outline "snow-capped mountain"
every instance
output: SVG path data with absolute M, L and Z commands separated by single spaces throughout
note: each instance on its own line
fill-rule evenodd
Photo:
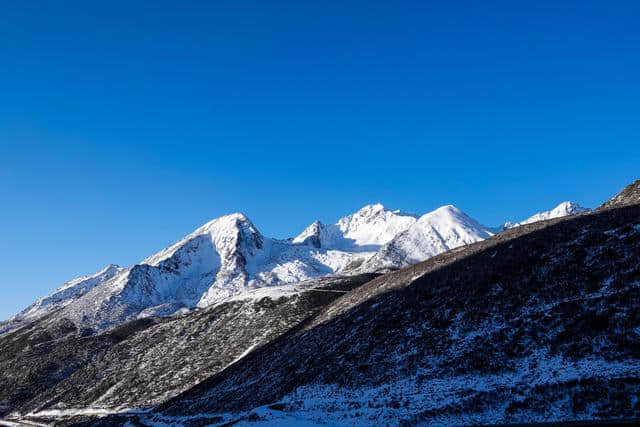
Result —
M 265 422 L 356 424 L 504 424 L 594 419 L 637 420 L 640 410 L 634 399 L 639 390 L 640 323 L 636 308 L 640 306 L 638 252 L 640 231 L 638 198 L 640 185 L 636 182 L 595 212 L 508 229 L 489 240 L 490 232 L 451 204 L 410 221 L 404 214 L 370 206 L 330 226 L 316 222 L 296 239 L 280 240 L 265 238 L 243 214 L 232 214 L 211 221 L 175 244 L 126 270 L 110 265 L 98 274 L 73 280 L 23 312 L 37 317 L 38 307 L 65 306 L 0 336 L 0 394 L 0 418 L 14 424 L 171 425 Z M 399 256 L 394 261 L 410 263 L 446 250 L 432 259 L 386 274 L 359 274 L 355 262 L 369 256 L 363 267 L 392 253 Z M 281 284 L 290 277 L 309 273 L 324 277 Z M 206 308 L 159 317 L 199 303 Z M 311 265 L 323 265 L 329 272 L 304 270 Z M 264 283 L 269 276 L 277 286 Z M 215 303 L 202 302 L 209 295 Z
M 237 213 L 223 216 L 207 223 L 174 244 L 145 259 L 138 264 L 126 269 L 112 266 L 90 277 L 76 280 L 26 310 L 31 320 L 61 308 L 55 317 L 68 319 L 78 326 L 95 330 L 101 330 L 135 318 L 170 315 L 184 309 L 210 306 L 252 289 L 302 281 L 329 275 L 343 275 L 403 266 L 418 262 L 453 248 L 489 237 L 491 233 L 453 206 L 445 206 L 421 217 L 387 209 L 381 203 L 364 207 L 332 224 L 313 223 L 295 238 L 287 240 L 264 237 L 244 214 Z M 55 304 L 47 301 L 60 301 Z M 43 311 L 42 306 L 50 307 Z
M 228 368 L 157 408 L 158 416 L 146 414 L 147 426 L 157 422 L 181 424 L 186 419 L 206 424 L 232 413 L 224 422 L 265 421 L 264 425 L 276 425 L 288 415 L 299 423 L 347 425 L 513 425 L 565 421 L 629 419 L 632 425 L 640 414 L 637 396 L 640 392 L 640 345 L 639 288 L 640 207 L 636 205 L 570 217 L 548 225 L 536 224 L 507 231 L 498 237 L 443 254 L 429 261 L 378 277 L 351 291 L 346 298 L 338 298 L 298 328 L 250 354 Z M 113 417 L 112 423 L 138 419 Z
M 123 271 L 100 287 L 95 288 L 64 309 L 60 315 L 73 321 L 95 329 L 101 329 L 139 317 L 170 315 L 183 308 L 206 307 L 248 290 L 277 284 L 298 282 L 339 272 L 354 258 L 356 253 L 316 248 L 312 246 L 264 237 L 245 215 L 237 213 L 218 218 L 206 224 L 173 245 L 145 259 L 141 263 Z
M 71 280 L 65 283 L 54 292 L 49 295 L 39 299 L 34 303 L 9 320 L 16 322 L 20 322 L 32 320 L 53 312 L 69 304 L 78 299 L 97 286 L 109 280 L 125 269 L 111 263 L 93 275 L 79 277 Z
M 492 234 L 489 230 L 457 208 L 452 205 L 446 205 L 422 216 L 417 221 L 386 244 L 360 268 L 364 271 L 377 271 L 387 269 L 395 269 L 405 267 L 427 259 L 439 254 L 455 248 L 489 238 Z
M 399 211 L 390 211 L 381 204 L 374 204 L 365 206 L 355 213 L 340 219 L 336 224 L 326 225 L 316 220 L 299 235 L 293 239 L 294 243 L 310 244 L 319 248 L 364 251 L 374 251 L 413 225 L 418 220 L 415 215 L 403 213 Z
M 524 220 L 519 222 L 506 222 L 503 227 L 503 229 L 507 229 L 544 220 L 568 216 L 590 211 L 591 209 L 582 207 L 576 203 L 570 201 L 566 201 L 561 203 L 551 210 L 539 212 Z

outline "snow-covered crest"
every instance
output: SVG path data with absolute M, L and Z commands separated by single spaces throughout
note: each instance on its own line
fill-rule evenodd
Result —
M 473 243 L 490 237 L 492 233 L 486 228 L 457 208 L 452 205 L 445 205 L 420 217 L 417 221 L 386 244 L 369 260 L 361 267 L 365 271 L 375 271 L 383 269 L 400 268 L 425 260 L 439 254 L 466 244 Z
M 103 329 L 131 319 L 153 315 L 169 315 L 179 310 L 212 305 L 256 288 L 299 282 L 332 274 L 348 274 L 404 265 L 422 260 L 457 246 L 488 237 L 489 233 L 476 222 L 452 206 L 445 206 L 418 219 L 415 215 L 390 210 L 379 204 L 371 204 L 329 225 L 316 221 L 291 241 L 264 237 L 245 215 L 238 213 L 222 216 L 207 223 L 174 244 L 144 259 L 139 264 L 127 269 L 116 268 L 97 274 L 101 279 L 87 282 L 92 286 L 82 286 L 64 303 L 52 307 L 64 309 L 59 314 L 84 327 Z
M 369 251 L 375 251 L 415 223 L 417 219 L 415 215 L 403 213 L 397 210 L 393 211 L 386 209 L 382 204 L 378 203 L 365 206 L 356 212 L 342 218 L 335 224 L 326 225 L 316 220 L 299 235 L 293 239 L 293 243 L 305 243 L 324 248 Z
M 171 257 L 188 242 L 200 236 L 209 236 L 214 246 L 223 251 L 235 243 L 233 236 L 237 237 L 241 233 L 246 238 L 252 241 L 257 246 L 261 246 L 263 238 L 249 219 L 243 213 L 233 213 L 212 220 L 202 226 L 176 243 L 153 255 L 143 260 L 140 264 L 146 264 L 154 266 L 158 265 L 163 261 Z
M 574 202 L 566 201 L 561 203 L 551 210 L 539 212 L 524 220 L 519 222 L 506 222 L 503 227 L 505 229 L 513 228 L 518 226 L 536 222 L 546 220 L 568 216 L 590 211 L 590 208 L 585 208 Z
M 347 240 L 358 246 L 378 246 L 386 243 L 415 223 L 417 218 L 415 215 L 407 214 L 397 211 L 392 211 L 387 209 L 381 204 L 373 204 L 364 207 L 355 213 L 339 220 L 337 226 Z
M 124 269 L 114 264 L 109 264 L 99 271 L 91 275 L 83 276 L 73 279 L 65 283 L 52 293 L 44 297 L 39 299 L 33 304 L 13 317 L 11 320 L 18 321 L 24 321 L 37 318 L 57 310 L 65 306 L 78 299 L 95 287 L 111 279 L 123 271 Z

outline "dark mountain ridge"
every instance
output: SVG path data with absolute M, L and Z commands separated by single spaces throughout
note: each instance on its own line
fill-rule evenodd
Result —
M 377 278 L 328 305 L 316 317 L 158 408 L 163 415 L 177 416 L 219 413 L 239 413 L 279 401 L 286 411 L 336 422 L 407 423 L 531 422 L 559 420 L 640 417 L 640 264 L 640 206 L 636 205 L 523 226 L 477 244 L 441 255 L 415 266 Z
M 335 298 L 376 276 L 371 274 L 345 278 L 331 277 L 315 280 L 303 285 L 290 295 L 250 298 L 233 301 L 183 315 L 166 318 L 147 318 L 133 321 L 102 334 L 85 336 L 72 322 L 51 322 L 45 318 L 26 327 L 0 337 L 0 368 L 4 383 L 0 389 L 0 409 L 3 416 L 32 413 L 61 414 L 79 412 L 116 411 L 123 407 L 146 408 L 160 403 L 186 389 L 231 364 L 248 352 L 271 340 L 314 313 Z
M 568 217 L 521 225 L 483 241 L 449 251 L 411 267 L 380 276 L 368 275 L 322 279 L 291 294 L 237 300 L 175 317 L 139 319 L 102 334 L 92 335 L 53 315 L 0 338 L 0 368 L 7 385 L 0 389 L 0 411 L 12 419 L 56 424 L 117 425 L 215 425 L 239 422 L 277 422 L 385 425 L 511 423 L 557 421 L 630 419 L 640 417 L 640 181 L 635 182 L 596 211 Z

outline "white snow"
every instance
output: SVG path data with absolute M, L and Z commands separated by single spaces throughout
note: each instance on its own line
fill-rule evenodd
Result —
M 398 234 L 404 231 L 416 222 L 417 218 L 413 215 L 386 209 L 383 205 L 379 204 L 366 205 L 355 213 L 342 218 L 335 224 L 325 225 L 318 221 L 313 223 L 299 235 L 293 239 L 294 244 L 307 242 L 311 238 L 315 236 L 320 244 L 318 247 L 344 250 L 369 251 L 375 251 L 382 245 L 388 242 Z
M 110 264 L 99 271 L 91 275 L 82 276 L 71 280 L 65 283 L 52 293 L 40 299 L 10 319 L 10 321 L 19 322 L 31 321 L 64 307 L 75 301 L 87 293 L 92 289 L 108 281 L 123 271 L 124 269 L 114 264 Z
M 387 268 L 401 268 L 425 260 L 439 254 L 455 248 L 491 237 L 492 233 L 453 205 L 446 205 L 422 216 L 415 223 L 384 246 L 369 260 L 365 263 L 362 269 L 374 271 Z
M 551 210 L 539 212 L 524 220 L 519 222 L 506 222 L 502 228 L 507 229 L 527 224 L 545 220 L 568 216 L 590 211 L 590 209 L 581 206 L 574 202 L 566 201 L 561 203 Z
M 296 286 L 251 294 L 254 290 L 302 282 L 319 277 L 368 271 L 391 264 L 403 266 L 420 261 L 455 247 L 489 237 L 490 233 L 476 222 L 450 204 L 420 217 L 386 209 L 382 204 L 371 204 L 339 220 L 336 224 L 326 225 L 316 221 L 294 239 L 280 240 L 263 236 L 246 216 L 240 213 L 226 215 L 208 222 L 176 243 L 144 259 L 140 264 L 126 269 L 110 266 L 95 275 L 76 279 L 66 284 L 55 293 L 28 308 L 25 313 L 42 313 L 41 307 L 63 308 L 59 315 L 70 319 L 80 326 L 96 329 L 104 329 L 132 319 L 151 316 L 169 316 L 179 311 L 216 304 L 245 294 L 249 297 L 269 296 L 274 298 L 279 292 L 294 293 Z M 49 300 L 62 301 L 50 305 Z M 391 248 L 393 257 L 386 256 Z M 373 257 L 377 262 L 365 262 Z

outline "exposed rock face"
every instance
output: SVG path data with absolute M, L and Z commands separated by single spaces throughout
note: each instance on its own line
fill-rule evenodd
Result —
M 47 318 L 0 338 L 0 370 L 3 384 L 0 388 L 0 415 L 16 411 L 23 413 L 50 411 L 72 412 L 76 409 L 93 410 L 151 406 L 162 402 L 228 366 L 248 352 L 270 341 L 308 317 L 337 297 L 371 279 L 373 274 L 344 278 L 330 277 L 283 288 L 271 288 L 267 294 L 258 291 L 217 306 L 171 318 L 150 318 L 134 321 L 103 334 L 83 337 L 72 322 L 50 323 Z
M 599 209 L 605 209 L 625 206 L 635 204 L 640 204 L 640 179 L 626 186 L 621 192 L 605 203 Z
M 311 320 L 159 408 L 165 416 L 190 415 L 245 411 L 279 401 L 282 409 L 297 416 L 339 423 L 384 423 L 419 422 L 451 424 L 521 422 L 640 416 L 640 262 L 640 206 L 631 207 L 521 226 L 484 241 L 434 257 L 428 261 L 375 279 L 330 304 Z

